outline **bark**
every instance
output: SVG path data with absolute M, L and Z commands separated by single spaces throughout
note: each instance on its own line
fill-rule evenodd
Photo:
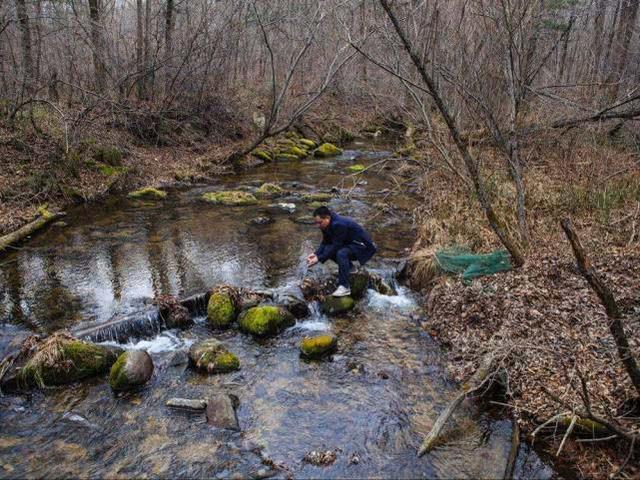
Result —
M 174 0 L 166 0 L 165 21 L 165 52 L 166 64 L 169 71 L 166 76 L 165 86 L 168 88 L 171 83 L 172 73 L 172 63 L 171 59 L 173 51 L 173 34 L 175 26 L 175 10 Z
M 23 240 L 37 231 L 41 229 L 51 222 L 65 215 L 65 213 L 57 213 L 53 214 L 43 210 L 38 218 L 27 224 L 15 231 L 4 236 L 0 237 L 0 253 L 4 252 L 13 245 Z
M 598 80 L 601 70 L 602 49 L 604 44 L 604 24 L 606 12 L 607 0 L 597 0 L 595 16 L 594 17 L 594 35 L 593 40 L 594 62 L 594 80 Z
M 572 225 L 570 219 L 566 218 L 561 221 L 561 225 L 572 247 L 580 272 L 598 296 L 606 311 L 609 321 L 609 328 L 616 344 L 619 356 L 637 392 L 640 396 L 640 370 L 632 353 L 622 322 L 622 315 L 612 292 L 602 280 L 595 269 L 591 264 L 576 232 Z
M 139 99 L 144 98 L 144 71 L 143 48 L 143 7 L 142 0 L 136 0 L 136 63 L 138 72 L 137 75 L 137 94 Z
M 638 0 L 623 0 L 623 4 L 620 13 L 620 21 L 618 29 L 616 33 L 616 40 L 618 51 L 617 53 L 618 59 L 615 71 L 617 83 L 614 89 L 614 97 L 617 97 L 620 85 L 624 78 L 626 68 L 629 58 L 630 46 L 633 35 L 640 3 Z
M 23 64 L 24 74 L 23 83 L 25 91 L 29 95 L 33 92 L 34 86 L 34 68 L 31 35 L 31 28 L 25 0 L 16 0 L 16 8 L 21 35 L 21 45 Z
M 412 61 L 431 94 L 433 99 L 445 122 L 462 157 L 477 194 L 479 202 L 492 229 L 509 252 L 515 267 L 521 267 L 524 263 L 524 257 L 516 243 L 508 236 L 494 210 L 481 178 L 476 161 L 472 157 L 447 106 L 441 96 L 440 92 L 432 78 L 427 72 L 425 66 L 409 41 L 396 16 L 392 10 L 387 0 L 379 0 L 382 6 L 386 12 Z
M 102 6 L 100 0 L 89 0 L 89 10 L 91 25 L 91 36 L 93 52 L 92 52 L 94 68 L 94 72 L 95 88 L 98 93 L 102 93 L 106 88 L 106 70 L 104 62 L 104 44 L 102 26 Z

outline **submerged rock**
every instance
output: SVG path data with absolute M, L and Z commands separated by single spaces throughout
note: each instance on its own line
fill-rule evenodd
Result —
M 279 211 L 284 211 L 288 213 L 293 213 L 296 209 L 296 205 L 292 203 L 278 203 L 276 204 L 272 204 L 268 206 L 270 210 Z
M 238 403 L 237 397 L 233 399 L 230 395 L 224 394 L 219 394 L 212 397 L 207 401 L 206 412 L 207 423 L 212 426 L 219 428 L 233 430 L 237 431 L 240 430 L 235 409 Z
M 286 328 L 295 324 L 295 318 L 289 311 L 282 307 L 274 306 L 257 306 L 248 309 L 241 313 L 238 320 L 239 324 L 241 330 L 254 336 L 261 337 L 275 335 Z
M 255 217 L 250 220 L 251 225 L 257 225 L 259 226 L 266 225 L 270 224 L 274 222 L 274 220 L 272 217 L 262 216 L 258 216 L 260 217 Z
M 197 411 L 201 411 L 205 409 L 208 403 L 203 399 L 193 399 L 175 398 L 171 398 L 166 402 L 166 406 L 173 408 L 186 410 Z
M 258 203 L 258 201 L 254 195 L 250 193 L 241 191 L 223 191 L 219 192 L 207 192 L 202 195 L 202 199 L 213 204 L 219 204 L 227 206 L 243 206 L 254 205 Z
M 146 383 L 152 376 L 154 369 L 153 361 L 147 352 L 143 350 L 130 350 L 121 354 L 111 368 L 109 378 L 109 383 L 112 389 L 116 391 L 124 391 L 136 388 Z
M 287 153 L 277 153 L 275 157 L 276 161 L 298 161 L 301 159 L 296 155 L 295 155 Z
M 210 325 L 215 328 L 222 329 L 230 327 L 236 317 L 236 311 L 233 299 L 229 293 L 222 291 L 214 291 L 209 298 L 207 309 L 207 319 Z
M 3 387 L 7 388 L 34 387 L 42 388 L 46 386 L 66 384 L 89 377 L 105 373 L 109 370 L 123 350 L 117 347 L 98 345 L 80 340 L 65 332 L 57 332 L 41 341 L 34 336 L 28 337 L 22 347 L 22 351 L 2 380 Z
M 293 219 L 294 222 L 297 223 L 305 225 L 311 225 L 315 224 L 315 221 L 313 216 L 309 215 L 303 215 L 305 216 L 300 216 Z
M 314 152 L 315 157 L 330 157 L 339 155 L 343 153 L 343 150 L 334 145 L 330 143 L 322 143 Z
M 189 349 L 189 358 L 192 365 L 201 370 L 211 373 L 224 373 L 240 369 L 240 363 L 236 355 L 228 351 L 224 345 L 216 339 L 212 338 L 195 344 Z
M 308 316 L 310 312 L 307 303 L 303 300 L 296 297 L 292 295 L 287 295 L 282 301 L 284 306 L 295 318 L 300 319 Z
M 167 193 L 158 189 L 152 187 L 148 187 L 142 189 L 131 192 L 128 195 L 129 198 L 151 200 L 159 200 L 163 199 L 167 197 Z
M 333 197 L 333 195 L 329 193 L 323 193 L 319 192 L 315 193 L 304 194 L 302 197 L 302 201 L 307 203 L 318 202 L 326 202 L 330 201 Z
M 339 297 L 327 296 L 321 303 L 320 307 L 322 312 L 328 315 L 339 315 L 347 312 L 353 309 L 355 305 L 355 302 L 353 298 L 348 296 L 344 297 Z
M 366 167 L 364 165 L 360 164 L 354 164 L 356 165 L 352 165 L 346 168 L 346 170 L 352 173 L 358 173 L 364 171 Z
M 305 357 L 312 358 L 319 358 L 335 350 L 337 346 L 337 337 L 332 334 L 325 334 L 312 337 L 307 337 L 303 338 L 300 344 L 300 350 Z

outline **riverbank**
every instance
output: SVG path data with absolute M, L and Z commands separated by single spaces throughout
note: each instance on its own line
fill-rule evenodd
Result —
M 640 200 L 640 179 L 632 149 L 592 134 L 591 139 L 584 133 L 561 139 L 551 148 L 550 138 L 540 140 L 526 152 L 529 162 L 525 176 L 531 240 L 522 246 L 528 254 L 523 268 L 480 278 L 466 285 L 457 277 L 443 274 L 433 254 L 444 247 L 462 246 L 479 253 L 500 248 L 475 200 L 454 175 L 438 162 L 436 153 L 425 149 L 418 152 L 431 166 L 422 186 L 426 202 L 417 215 L 419 234 L 409 264 L 409 282 L 414 288 L 422 290 L 428 316 L 422 326 L 446 349 L 452 375 L 460 381 L 470 376 L 488 351 L 505 356 L 502 364 L 508 376 L 505 406 L 518 419 L 523 437 L 534 441 L 560 463 L 567 466 L 580 478 L 600 478 L 614 474 L 624 465 L 623 478 L 638 475 L 637 451 L 630 456 L 630 443 L 623 440 L 584 442 L 594 434 L 575 430 L 557 455 L 573 411 L 586 410 L 581 376 L 584 380 L 593 412 L 630 431 L 638 431 L 638 397 L 618 356 L 604 308 L 577 269 L 571 248 L 558 223 L 563 216 L 572 218 L 587 252 L 606 284 L 612 289 L 623 314 L 623 323 L 633 352 L 640 352 L 640 296 L 640 247 L 637 234 Z M 514 190 L 507 173 L 490 148 L 483 148 L 487 171 L 495 172 L 485 180 L 500 214 L 511 225 L 516 225 Z M 563 416 L 532 436 L 540 425 L 559 414 Z

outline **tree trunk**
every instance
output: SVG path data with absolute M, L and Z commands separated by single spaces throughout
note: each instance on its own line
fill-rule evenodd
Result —
M 144 85 L 145 99 L 151 98 L 152 94 L 152 82 L 151 49 L 150 43 L 151 39 L 151 0 L 145 0 L 144 32 L 144 50 L 143 54 L 144 58 L 143 60 L 144 66 Z
M 623 4 L 620 13 L 620 20 L 618 29 L 616 33 L 616 42 L 618 50 L 617 55 L 618 60 L 616 66 L 615 73 L 617 82 L 614 88 L 614 97 L 617 97 L 618 92 L 626 71 L 626 67 L 629 57 L 630 46 L 633 35 L 640 3 L 638 0 L 623 0 Z
M 24 73 L 23 82 L 24 89 L 28 95 L 32 95 L 34 88 L 34 69 L 32 49 L 30 20 L 27 11 L 25 0 L 16 0 L 16 8 L 21 36 L 21 44 L 23 64 L 23 69 Z
M 392 23 L 406 50 L 431 94 L 433 99 L 445 122 L 462 157 L 477 194 L 479 202 L 492 229 L 509 252 L 515 267 L 521 267 L 524 263 L 524 257 L 518 246 L 506 233 L 492 206 L 491 201 L 486 191 L 480 175 L 476 161 L 472 157 L 461 135 L 455 122 L 441 96 L 439 90 L 415 51 L 398 21 L 387 0 L 379 0 Z
M 144 75 L 145 73 L 143 55 L 143 7 L 142 0 L 136 0 L 136 63 L 138 72 L 137 85 L 137 94 L 139 99 L 144 99 Z
M 580 272 L 585 278 L 589 284 L 599 297 L 604 307 L 609 318 L 609 328 L 617 346 L 618 354 L 639 396 L 640 394 L 640 371 L 629 345 L 623 326 L 621 319 L 622 316 L 614 297 L 613 294 L 600 278 L 594 267 L 591 264 L 586 254 L 578 236 L 574 229 L 570 220 L 566 218 L 561 221 L 561 225 L 572 247 Z
M 597 0 L 595 16 L 594 17 L 594 35 L 593 40 L 594 62 L 593 74 L 594 82 L 597 82 L 600 77 L 601 69 L 602 49 L 604 44 L 604 25 L 606 13 L 607 0 Z
M 165 21 L 165 60 L 167 69 L 165 85 L 165 89 L 168 90 L 171 82 L 172 74 L 172 59 L 171 59 L 173 51 L 173 33 L 175 26 L 175 9 L 174 0 L 166 0 Z
M 91 23 L 91 34 L 93 53 L 94 74 L 95 86 L 97 92 L 102 93 L 106 88 L 106 70 L 104 62 L 104 45 L 102 29 L 102 8 L 100 0 L 89 0 L 89 11 Z

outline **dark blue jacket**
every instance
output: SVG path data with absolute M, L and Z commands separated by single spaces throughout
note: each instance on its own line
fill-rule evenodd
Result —
M 342 216 L 332 212 L 331 215 L 331 221 L 328 227 L 322 230 L 323 239 L 321 244 L 315 252 L 319 261 L 323 263 L 329 259 L 334 259 L 339 250 L 346 247 L 350 250 L 354 257 L 360 264 L 364 264 L 376 253 L 377 249 L 369 234 L 356 221 L 351 218 Z

